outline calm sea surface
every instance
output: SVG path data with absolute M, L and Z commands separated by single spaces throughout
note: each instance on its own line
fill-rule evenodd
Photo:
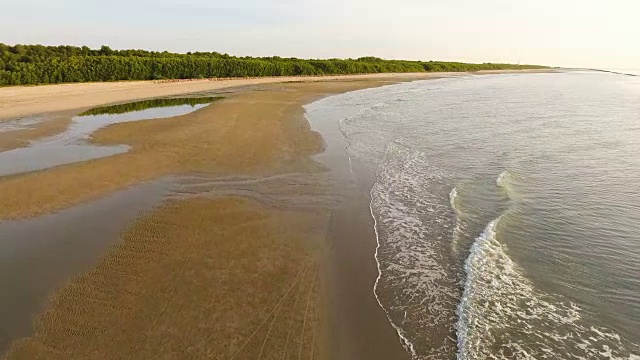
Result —
M 335 121 L 343 135 L 350 164 L 363 167 L 372 174 L 371 205 L 379 246 L 375 255 L 380 273 L 374 293 L 413 359 L 545 359 L 640 359 L 640 327 L 640 77 L 586 71 L 561 73 L 472 76 L 412 82 L 329 97 L 306 107 L 309 119 Z

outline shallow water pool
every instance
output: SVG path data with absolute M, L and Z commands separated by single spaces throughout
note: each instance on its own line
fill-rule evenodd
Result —
M 95 131 L 113 124 L 143 120 L 166 118 L 184 115 L 202 109 L 220 97 L 201 97 L 199 98 L 186 98 L 156 99 L 96 108 L 82 113 L 72 118 L 72 122 L 64 132 L 56 135 L 33 141 L 26 147 L 0 152 L 0 176 L 4 176 L 45 169 L 57 166 L 125 153 L 131 148 L 126 145 L 105 146 L 90 144 L 89 139 Z M 11 120 L 5 124 L 12 124 L 16 122 Z

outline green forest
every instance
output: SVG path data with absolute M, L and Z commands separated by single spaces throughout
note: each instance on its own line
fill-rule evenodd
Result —
M 213 52 L 190 52 L 185 54 L 139 50 L 114 50 L 107 46 L 95 49 L 84 46 L 7 45 L 0 43 L 0 86 L 108 81 L 216 78 L 283 76 L 359 74 L 379 73 L 469 71 L 544 68 L 540 66 L 484 63 L 480 64 L 461 63 L 457 62 L 386 60 L 374 57 L 364 57 L 356 59 L 305 59 L 273 57 L 239 57 Z

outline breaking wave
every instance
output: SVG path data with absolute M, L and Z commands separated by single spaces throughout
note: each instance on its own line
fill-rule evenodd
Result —
M 378 171 L 377 180 L 371 191 L 371 212 L 375 222 L 378 245 L 375 255 L 379 272 L 374 291 L 380 305 L 385 311 L 391 323 L 398 333 L 404 345 L 415 359 L 443 359 L 455 354 L 455 312 L 460 293 L 458 285 L 459 281 L 454 263 L 450 256 L 450 238 L 454 218 L 447 200 L 449 185 L 445 174 L 429 165 L 421 152 L 391 142 Z
M 537 288 L 525 275 L 524 270 L 508 256 L 506 247 L 499 239 L 499 229 L 509 217 L 508 213 L 489 223 L 471 247 L 470 254 L 465 263 L 466 279 L 462 296 L 457 311 L 458 359 L 537 359 L 542 358 L 565 359 L 638 359 L 638 346 L 625 339 L 614 330 L 594 325 L 596 322 L 589 318 L 589 314 L 572 302 L 560 296 L 546 293 Z

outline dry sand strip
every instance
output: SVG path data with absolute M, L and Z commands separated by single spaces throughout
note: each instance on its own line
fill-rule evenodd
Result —
M 414 74 L 381 74 L 305 77 L 273 77 L 242 79 L 211 79 L 168 82 L 162 81 L 135 81 L 121 82 L 79 83 L 33 86 L 0 87 L 0 120 L 13 118 L 40 113 L 53 112 L 98 106 L 111 103 L 136 100 L 156 97 L 169 96 L 205 91 L 217 90 L 244 86 L 291 82 L 309 82 L 339 80 L 386 80 L 440 76 L 426 73 L 416 73 Z

